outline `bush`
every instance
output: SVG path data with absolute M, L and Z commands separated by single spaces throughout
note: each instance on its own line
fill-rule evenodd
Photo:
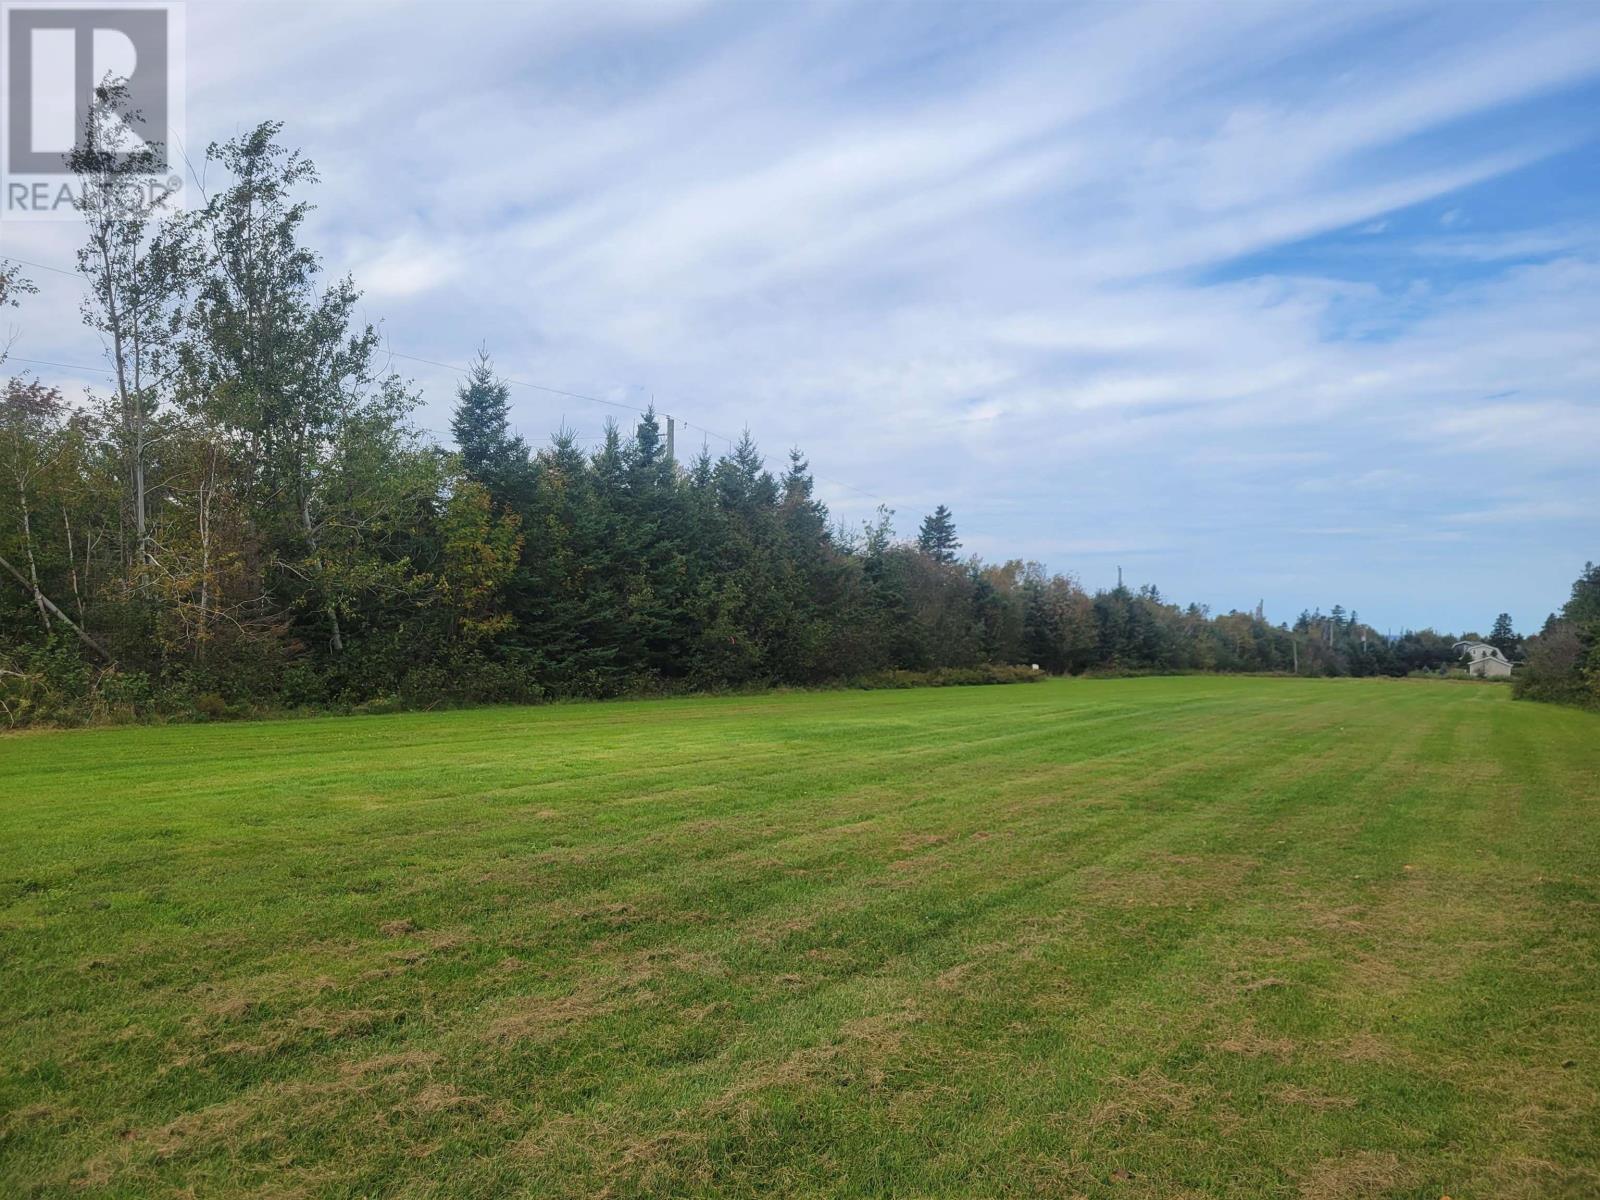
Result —
M 1048 677 L 1047 673 L 1029 666 L 991 664 L 969 667 L 949 667 L 923 671 L 891 670 L 872 674 L 859 679 L 855 686 L 865 690 L 958 686 L 975 686 L 1038 682 Z
M 1512 679 L 1514 698 L 1587 707 L 1600 707 L 1600 631 L 1581 630 L 1568 622 L 1557 622 L 1542 634 L 1530 640 L 1526 664 Z
M 544 689 L 533 679 L 532 669 L 487 658 L 479 654 L 455 654 L 444 663 L 419 667 L 407 672 L 400 682 L 397 699 L 403 707 L 424 709 L 447 705 L 520 702 L 533 702 L 543 697 Z
M 284 668 L 279 694 L 281 701 L 288 707 L 318 706 L 328 699 L 327 681 L 312 663 L 302 661 L 292 663 Z
M 230 715 L 228 703 L 220 694 L 213 692 L 200 695 L 195 699 L 194 708 L 197 714 L 205 720 L 220 720 L 225 719 Z
M 67 645 L 57 637 L 39 645 L 22 645 L 7 653 L 0 653 L 0 714 L 13 729 L 41 723 L 80 724 L 93 719 L 97 708 L 96 680 L 101 673 L 83 661 L 75 646 Z

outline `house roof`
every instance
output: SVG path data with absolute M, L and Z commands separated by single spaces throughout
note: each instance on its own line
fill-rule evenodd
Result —
M 1489 643 L 1477 641 L 1455 643 L 1454 649 L 1464 649 L 1464 653 L 1473 653 L 1477 659 L 1489 658 L 1509 664 L 1510 661 L 1499 648 Z

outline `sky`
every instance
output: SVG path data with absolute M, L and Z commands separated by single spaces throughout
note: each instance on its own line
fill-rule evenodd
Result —
M 873 3 L 291 4 L 192 0 L 187 6 L 187 151 L 276 118 L 321 171 L 308 235 L 333 273 L 352 273 L 400 371 L 420 388 L 419 425 L 446 431 L 457 374 L 415 359 L 462 365 L 482 343 L 508 378 L 675 415 L 680 453 L 750 430 L 774 465 L 799 445 L 835 517 L 854 524 L 887 504 L 904 536 L 939 502 L 952 508 L 966 552 L 1038 560 L 1093 587 L 1154 582 L 1168 598 L 1292 620 L 1302 608 L 1342 604 L 1379 629 L 1485 630 L 1502 609 L 1534 632 L 1600 543 L 1600 5 Z M 68 275 L 33 271 L 42 292 L 9 315 L 14 355 L 99 369 L 33 368 L 73 396 L 105 385 L 102 348 L 76 317 L 81 288 Z M 515 385 L 515 425 L 535 443 L 563 424 L 589 439 L 626 410 Z M 0 254 L 71 268 L 78 228 L 0 222 Z

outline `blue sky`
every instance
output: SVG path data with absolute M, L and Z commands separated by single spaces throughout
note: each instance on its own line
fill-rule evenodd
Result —
M 508 376 L 671 412 L 724 435 L 748 425 L 770 456 L 805 448 L 836 516 L 854 521 L 887 502 L 905 533 L 937 502 L 951 505 L 969 551 L 1038 559 L 1095 587 L 1126 577 L 1223 610 L 1264 602 L 1271 619 L 1340 602 L 1380 627 L 1486 628 L 1502 608 L 1535 629 L 1600 544 L 1600 7 L 1591 5 L 941 4 L 245 4 L 190 2 L 188 140 L 195 146 L 274 116 L 322 169 L 313 235 L 332 269 L 353 272 L 395 352 L 459 364 L 483 341 Z M 42 295 L 14 317 L 17 356 L 95 363 L 100 347 L 77 323 L 73 280 L 41 274 Z M 610 409 L 518 387 L 515 420 L 536 441 L 563 421 L 592 438 Z M 70 265 L 75 230 L 32 226 L 0 228 L 0 253 Z M 451 373 L 396 359 L 424 392 L 423 425 L 447 428 Z M 86 378 L 40 371 L 77 395 Z

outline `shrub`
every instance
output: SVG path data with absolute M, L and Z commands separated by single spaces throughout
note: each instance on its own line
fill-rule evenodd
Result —
M 207 720 L 222 720 L 231 715 L 227 701 L 219 694 L 212 692 L 198 696 L 195 700 L 194 706 L 196 713 L 201 717 Z
M 1589 707 L 1600 707 L 1600 630 L 1583 630 L 1569 622 L 1557 621 L 1540 635 L 1530 640 L 1526 664 L 1513 678 L 1513 694 L 1516 698 Z
M 865 690 L 957 686 L 975 686 L 1038 682 L 1048 677 L 1047 673 L 1027 666 L 989 664 L 969 667 L 948 667 L 922 671 L 892 670 L 874 673 L 858 680 L 856 686 Z
M 283 669 L 280 693 L 281 702 L 290 707 L 315 706 L 324 703 L 328 698 L 327 681 L 312 663 L 303 661 L 290 664 Z
M 152 698 L 153 690 L 149 675 L 139 671 L 124 671 L 114 668 L 108 668 L 100 673 L 95 686 L 103 704 L 113 709 L 124 710 L 132 713 L 149 704 Z

